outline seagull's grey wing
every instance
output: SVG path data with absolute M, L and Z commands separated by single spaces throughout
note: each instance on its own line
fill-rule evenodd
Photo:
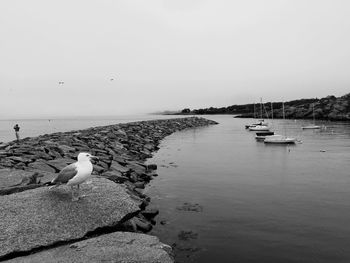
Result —
M 76 175 L 78 171 L 77 172 L 77 167 L 75 163 L 74 163 L 72 164 L 71 164 L 62 169 L 58 175 L 52 182 L 54 184 L 64 184 L 66 183 Z

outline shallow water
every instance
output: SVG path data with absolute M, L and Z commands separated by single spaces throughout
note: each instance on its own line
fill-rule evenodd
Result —
M 175 245 L 178 262 L 286 262 L 350 262 L 350 193 L 350 127 L 349 123 L 324 122 L 325 128 L 320 131 L 308 130 L 302 131 L 301 127 L 309 121 L 275 120 L 274 125 L 280 133 L 294 136 L 302 142 L 294 146 L 270 145 L 255 141 L 253 133 L 244 129 L 244 125 L 254 121 L 247 119 L 235 119 L 230 116 L 217 116 L 206 116 L 219 122 L 219 125 L 182 131 L 167 137 L 161 144 L 161 148 L 149 162 L 158 164 L 158 176 L 145 191 L 152 199 L 152 205 L 159 208 L 161 214 L 156 218 L 157 224 L 151 234 L 158 235 L 163 242 Z M 203 212 L 177 210 L 186 202 L 203 206 Z

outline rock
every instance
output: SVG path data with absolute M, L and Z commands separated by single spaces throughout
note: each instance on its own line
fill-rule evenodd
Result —
M 50 166 L 53 167 L 57 172 L 62 170 L 63 168 L 72 163 L 76 162 L 75 160 L 68 158 L 59 158 L 45 162 Z
M 141 213 L 144 217 L 148 219 L 152 219 L 153 218 L 159 214 L 159 210 L 154 208 L 147 208 L 143 211 L 141 211 Z
M 98 174 L 100 174 L 104 172 L 106 170 L 104 168 L 98 165 L 93 165 L 93 171 L 97 173 Z
M 39 182 L 43 184 L 49 182 L 50 182 L 59 174 L 55 173 L 49 172 L 41 170 L 33 169 L 29 169 L 31 170 L 26 170 L 28 171 L 35 172 L 39 174 L 40 174 L 40 178 Z
M 134 183 L 135 187 L 135 188 L 144 189 L 145 187 L 145 182 L 136 182 Z
M 152 228 L 152 224 L 146 220 L 142 218 L 136 217 L 132 219 L 133 221 L 136 225 L 138 230 L 139 230 L 145 233 L 149 232 Z
M 17 156 L 9 156 L 11 157 L 7 157 L 7 159 L 13 160 L 13 161 L 22 163 L 27 164 L 31 162 L 32 160 L 30 159 Z
M 114 171 L 118 171 L 124 174 L 124 173 L 128 173 L 130 170 L 130 168 L 128 168 L 124 166 L 123 166 L 117 162 L 116 161 L 112 161 L 110 168 L 110 170 Z
M 33 177 L 34 172 L 21 170 L 5 168 L 4 169 L 0 169 L 0 189 L 3 189 L 15 186 L 31 184 L 34 184 L 38 182 L 36 181 L 34 182 L 29 180 Z M 24 182 L 28 179 L 27 183 Z
M 101 176 L 106 178 L 116 183 L 120 183 L 119 184 L 123 183 L 128 180 L 128 178 L 124 176 L 118 171 L 106 171 L 108 172 L 104 172 Z
M 84 237 L 89 232 L 106 227 L 111 227 L 116 226 L 138 212 L 140 203 L 130 197 L 125 188 L 106 179 L 102 178 L 94 178 L 92 181 L 92 187 L 84 184 L 80 187 L 83 194 L 88 194 L 88 196 L 76 202 L 71 202 L 71 193 L 69 187 L 62 186 L 58 188 L 50 189 L 43 187 L 11 195 L 4 196 L 0 196 L 0 202 L 1 206 L 0 215 L 0 258 L 6 255 L 17 252 L 29 251 L 35 248 L 49 246 L 59 242 L 72 240 Z
M 132 169 L 130 170 L 137 172 L 135 173 L 141 174 L 146 172 L 146 170 L 145 166 L 142 165 L 136 162 L 132 161 L 130 163 L 129 161 L 127 165 L 126 166 L 126 167 Z
M 157 165 L 155 164 L 149 164 L 148 166 L 147 164 L 147 169 L 150 170 L 157 170 Z
M 196 203 L 196 204 L 189 203 L 185 202 L 182 206 L 179 206 L 175 209 L 182 211 L 186 211 L 201 212 L 203 211 L 203 207 L 200 205 Z
M 55 263 L 63 262 L 70 263 L 82 263 L 109 262 L 132 263 L 136 262 L 149 263 L 153 263 L 157 262 L 162 263 L 172 263 L 174 262 L 173 258 L 168 254 L 171 253 L 171 247 L 160 242 L 158 238 L 153 236 L 143 234 L 126 232 L 117 232 L 85 240 L 68 245 L 58 247 L 37 253 L 22 257 L 15 258 L 5 262 L 12 263 L 34 263 L 38 262 Z
M 34 169 L 50 172 L 55 173 L 56 171 L 57 170 L 47 164 L 43 161 L 42 160 L 38 160 L 34 162 L 29 164 L 28 167 Z
M 75 148 L 65 145 L 58 145 L 57 147 L 59 148 L 61 152 L 65 153 L 65 154 L 70 152 L 73 153 L 76 151 Z

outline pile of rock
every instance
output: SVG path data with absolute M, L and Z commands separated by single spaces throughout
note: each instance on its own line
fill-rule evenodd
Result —
M 116 231 L 148 232 L 151 228 L 158 211 L 148 207 L 150 200 L 142 191 L 145 186 L 156 175 L 157 165 L 153 164 L 145 164 L 146 159 L 151 157 L 153 152 L 158 149 L 159 141 L 173 132 L 189 128 L 211 125 L 217 123 L 201 118 L 191 117 L 185 118 L 137 122 L 98 127 L 83 130 L 45 135 L 33 138 L 26 138 L 17 142 L 12 142 L 0 145 L 0 196 L 0 202 L 3 208 L 0 217 L 0 228 L 1 252 L 0 259 L 13 258 L 17 259 L 18 253 L 32 252 L 39 248 L 51 246 L 61 242 L 67 242 L 78 241 L 84 238 Z M 79 152 L 88 152 L 99 157 L 100 161 L 94 165 L 94 173 L 96 177 L 90 186 L 86 185 L 82 189 L 90 196 L 75 203 L 70 201 L 69 190 L 63 187 L 53 190 L 49 190 L 44 186 L 46 182 L 51 181 L 62 168 L 71 163 L 75 162 Z M 159 247 L 164 246 L 157 240 Z

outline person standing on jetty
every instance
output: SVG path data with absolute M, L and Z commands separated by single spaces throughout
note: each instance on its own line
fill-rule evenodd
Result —
M 15 133 L 17 141 L 19 141 L 20 137 L 19 136 L 19 132 L 20 128 L 18 124 L 16 124 L 13 128 L 15 131 Z

